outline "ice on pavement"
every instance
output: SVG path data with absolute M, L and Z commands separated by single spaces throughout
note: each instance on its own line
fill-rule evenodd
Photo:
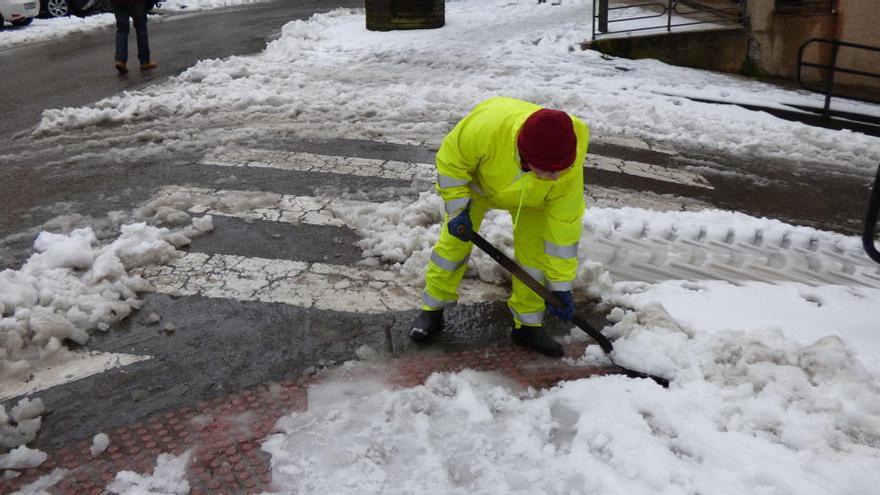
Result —
M 47 491 L 65 478 L 70 470 L 57 468 L 50 473 L 39 478 L 33 482 L 22 487 L 17 491 L 12 493 L 11 495 L 45 495 L 51 492 Z
M 281 37 L 257 55 L 202 61 L 167 83 L 108 98 L 88 107 L 47 110 L 34 136 L 48 137 L 88 126 L 125 123 L 148 130 L 155 120 L 176 132 L 165 137 L 162 147 L 170 148 L 231 138 L 264 137 L 268 132 L 305 137 L 407 140 L 436 144 L 449 129 L 479 101 L 496 94 L 517 97 L 571 112 L 588 122 L 595 136 L 628 135 L 678 148 L 702 149 L 750 157 L 775 157 L 847 169 L 875 167 L 880 159 L 880 139 L 863 134 L 812 127 L 737 107 L 693 102 L 679 94 L 771 105 L 787 102 L 822 107 L 821 95 L 785 89 L 735 76 L 672 66 L 657 61 L 610 58 L 579 46 L 590 38 L 591 0 L 572 0 L 556 6 L 529 0 L 469 0 L 447 3 L 444 29 L 388 32 L 366 32 L 363 10 L 338 10 L 285 24 Z M 875 105 L 855 103 L 849 111 L 878 112 Z

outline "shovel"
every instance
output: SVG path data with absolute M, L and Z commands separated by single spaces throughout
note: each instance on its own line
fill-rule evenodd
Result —
M 540 296 L 549 304 L 558 308 L 563 308 L 562 304 L 555 295 L 530 275 L 522 268 L 476 232 L 464 226 L 459 226 L 458 233 L 469 240 L 497 262 L 514 276 L 519 279 Z M 612 357 L 613 346 L 609 339 L 581 317 L 574 315 L 571 321 L 578 327 L 590 336 L 595 339 L 610 361 L 617 369 L 614 373 L 621 374 L 633 378 L 645 378 L 650 379 L 666 389 L 669 385 L 669 380 L 661 377 L 629 369 L 616 363 Z

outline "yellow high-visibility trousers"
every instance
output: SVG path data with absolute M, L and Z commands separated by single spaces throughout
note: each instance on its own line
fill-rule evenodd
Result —
M 426 287 L 424 292 L 422 310 L 437 310 L 454 305 L 458 299 L 458 287 L 467 269 L 467 262 L 473 247 L 473 243 L 463 241 L 454 236 L 448 231 L 447 224 L 450 219 L 446 214 L 441 229 L 440 237 L 435 245 L 426 272 Z M 544 250 L 543 235 L 545 224 L 545 212 L 539 208 L 521 208 L 514 232 L 515 261 L 542 284 L 546 280 L 541 268 L 544 264 Z M 516 328 L 523 326 L 538 326 L 542 324 L 545 308 L 545 304 L 542 298 L 517 278 L 513 277 L 512 294 L 508 301 L 508 306 L 512 313 Z M 469 211 L 474 230 L 478 231 L 485 214 L 492 206 L 481 198 L 472 198 Z M 510 211 L 511 215 L 516 215 L 517 211 Z

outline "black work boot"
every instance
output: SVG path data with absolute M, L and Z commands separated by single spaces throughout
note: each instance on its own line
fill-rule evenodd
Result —
M 422 310 L 420 314 L 413 324 L 409 334 L 412 340 L 418 342 L 425 342 L 441 332 L 443 327 L 443 309 L 432 311 Z
M 542 326 L 522 326 L 519 328 L 514 328 L 511 334 L 513 341 L 520 345 L 527 347 L 540 353 L 552 357 L 562 357 L 564 353 L 563 346 L 547 334 Z

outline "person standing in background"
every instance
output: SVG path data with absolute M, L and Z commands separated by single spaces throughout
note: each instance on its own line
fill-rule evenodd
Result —
M 149 45 L 147 26 L 147 4 L 150 0 L 111 0 L 116 20 L 116 47 L 114 67 L 121 75 L 128 72 L 127 62 L 128 58 L 128 37 L 130 30 L 130 18 L 135 28 L 140 66 L 140 70 L 149 70 L 157 67 L 157 63 L 151 59 Z

